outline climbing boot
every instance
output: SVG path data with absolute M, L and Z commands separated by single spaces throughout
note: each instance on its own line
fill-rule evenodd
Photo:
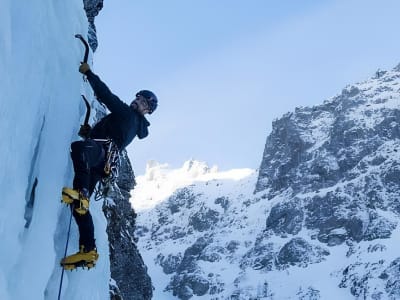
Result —
M 98 259 L 99 255 L 96 248 L 93 249 L 89 251 L 85 251 L 85 250 L 84 246 L 80 246 L 80 251 L 75 254 L 66 257 L 62 259 L 60 263 L 62 267 L 66 270 L 70 270 L 74 269 L 78 267 L 86 267 L 89 269 L 95 266 L 96 263 Z
M 89 197 L 88 192 L 84 189 L 81 191 L 75 190 L 70 188 L 64 187 L 62 191 L 62 202 L 68 204 L 73 204 L 75 210 L 78 214 L 82 215 L 86 214 L 89 209 Z

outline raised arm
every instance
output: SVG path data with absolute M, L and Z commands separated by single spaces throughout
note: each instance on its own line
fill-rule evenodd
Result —
M 117 96 L 112 93 L 105 83 L 102 82 L 100 78 L 89 69 L 85 74 L 91 86 L 99 101 L 105 104 L 106 106 L 111 112 L 121 114 L 125 113 L 129 108 L 127 104 L 121 101 Z

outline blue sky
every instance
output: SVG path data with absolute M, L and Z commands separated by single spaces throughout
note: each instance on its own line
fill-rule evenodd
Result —
M 117 1 L 105 1 L 103 10 L 96 19 L 99 47 L 95 55 L 94 70 L 124 102 L 130 102 L 138 89 L 151 89 L 159 96 L 159 109 L 148 118 L 151 123 L 150 136 L 143 140 L 135 140 L 128 149 L 136 174 L 143 174 L 147 160 L 153 159 L 179 168 L 186 159 L 194 158 L 225 169 L 246 167 L 259 168 L 266 140 L 271 128 L 272 121 L 298 106 L 316 105 L 340 92 L 346 85 L 367 79 L 378 69 L 391 69 L 400 62 L 399 21 L 400 2 L 395 0 L 372 1 L 368 0 L 326 1 L 209 0 L 195 1 L 182 0 L 160 1 L 142 1 L 121 0 Z

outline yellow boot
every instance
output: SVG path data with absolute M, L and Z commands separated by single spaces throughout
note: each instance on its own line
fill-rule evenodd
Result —
M 68 204 L 74 204 L 74 208 L 77 213 L 81 215 L 82 215 L 86 214 L 89 209 L 89 198 L 78 191 L 67 187 L 64 187 L 62 191 L 62 202 Z
M 96 248 L 85 253 L 84 246 L 80 246 L 80 251 L 75 254 L 66 257 L 62 259 L 60 263 L 63 267 L 64 269 L 69 270 L 75 269 L 77 267 L 87 267 L 89 268 L 94 267 L 98 259 L 99 255 Z
M 66 187 L 65 186 L 62 190 L 62 202 L 63 202 L 67 204 L 72 204 L 74 201 L 75 200 L 79 201 L 79 192 L 76 190 Z

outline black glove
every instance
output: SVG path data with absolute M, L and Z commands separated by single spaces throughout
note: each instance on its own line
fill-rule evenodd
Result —
M 87 74 L 85 73 L 88 72 L 90 70 L 90 66 L 86 63 L 82 63 L 79 68 L 79 72 L 83 74 Z
M 91 130 L 91 126 L 87 124 L 87 126 L 85 123 L 83 126 L 82 124 L 78 133 L 79 136 L 83 138 L 88 138 L 90 134 Z

